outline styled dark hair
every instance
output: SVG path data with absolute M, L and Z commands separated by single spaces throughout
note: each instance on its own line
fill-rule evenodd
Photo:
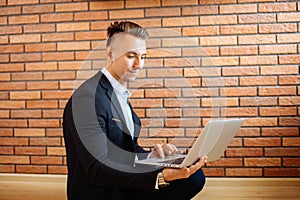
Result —
M 130 34 L 141 39 L 142 39 L 146 40 L 148 37 L 148 32 L 143 28 L 139 25 L 133 22 L 127 21 L 122 21 L 120 22 L 116 21 L 112 23 L 111 23 L 109 27 L 107 29 L 107 35 L 108 37 L 106 46 L 109 46 L 111 43 L 113 36 L 119 33 L 123 33 L 122 32 Z

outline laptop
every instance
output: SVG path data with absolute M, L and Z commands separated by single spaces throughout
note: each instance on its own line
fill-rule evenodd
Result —
M 206 155 L 208 156 L 207 162 L 216 160 L 220 158 L 223 154 L 225 150 L 238 131 L 242 125 L 245 119 L 226 119 L 224 120 L 210 120 L 202 130 L 200 134 L 190 150 L 187 155 L 180 154 L 176 154 L 171 156 L 167 156 L 164 158 L 154 158 L 139 160 L 136 161 L 136 164 L 154 165 L 157 166 L 178 168 L 182 168 L 186 166 L 189 166 L 196 162 L 201 156 Z

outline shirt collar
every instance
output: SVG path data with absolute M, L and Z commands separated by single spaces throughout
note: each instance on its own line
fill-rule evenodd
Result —
M 116 92 L 117 93 L 123 97 L 124 97 L 128 98 L 131 94 L 128 89 L 119 83 L 110 73 L 104 66 L 101 70 L 101 71 L 107 78 L 113 87 Z

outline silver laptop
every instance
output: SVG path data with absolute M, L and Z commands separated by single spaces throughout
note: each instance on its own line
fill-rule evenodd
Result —
M 201 156 L 206 155 L 208 156 L 208 162 L 216 160 L 220 158 L 223 154 L 225 150 L 242 125 L 245 119 L 229 119 L 225 120 L 210 120 L 203 129 L 187 155 L 181 155 L 183 154 L 168 156 L 164 158 L 153 158 L 141 160 L 137 160 L 135 164 L 140 164 L 153 165 L 167 167 L 180 168 L 191 165 L 197 161 Z

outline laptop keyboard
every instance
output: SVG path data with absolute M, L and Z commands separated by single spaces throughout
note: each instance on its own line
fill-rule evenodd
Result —
M 167 160 L 159 162 L 160 163 L 176 164 L 181 164 L 185 158 L 186 157 L 183 157 L 179 158 L 171 160 Z

